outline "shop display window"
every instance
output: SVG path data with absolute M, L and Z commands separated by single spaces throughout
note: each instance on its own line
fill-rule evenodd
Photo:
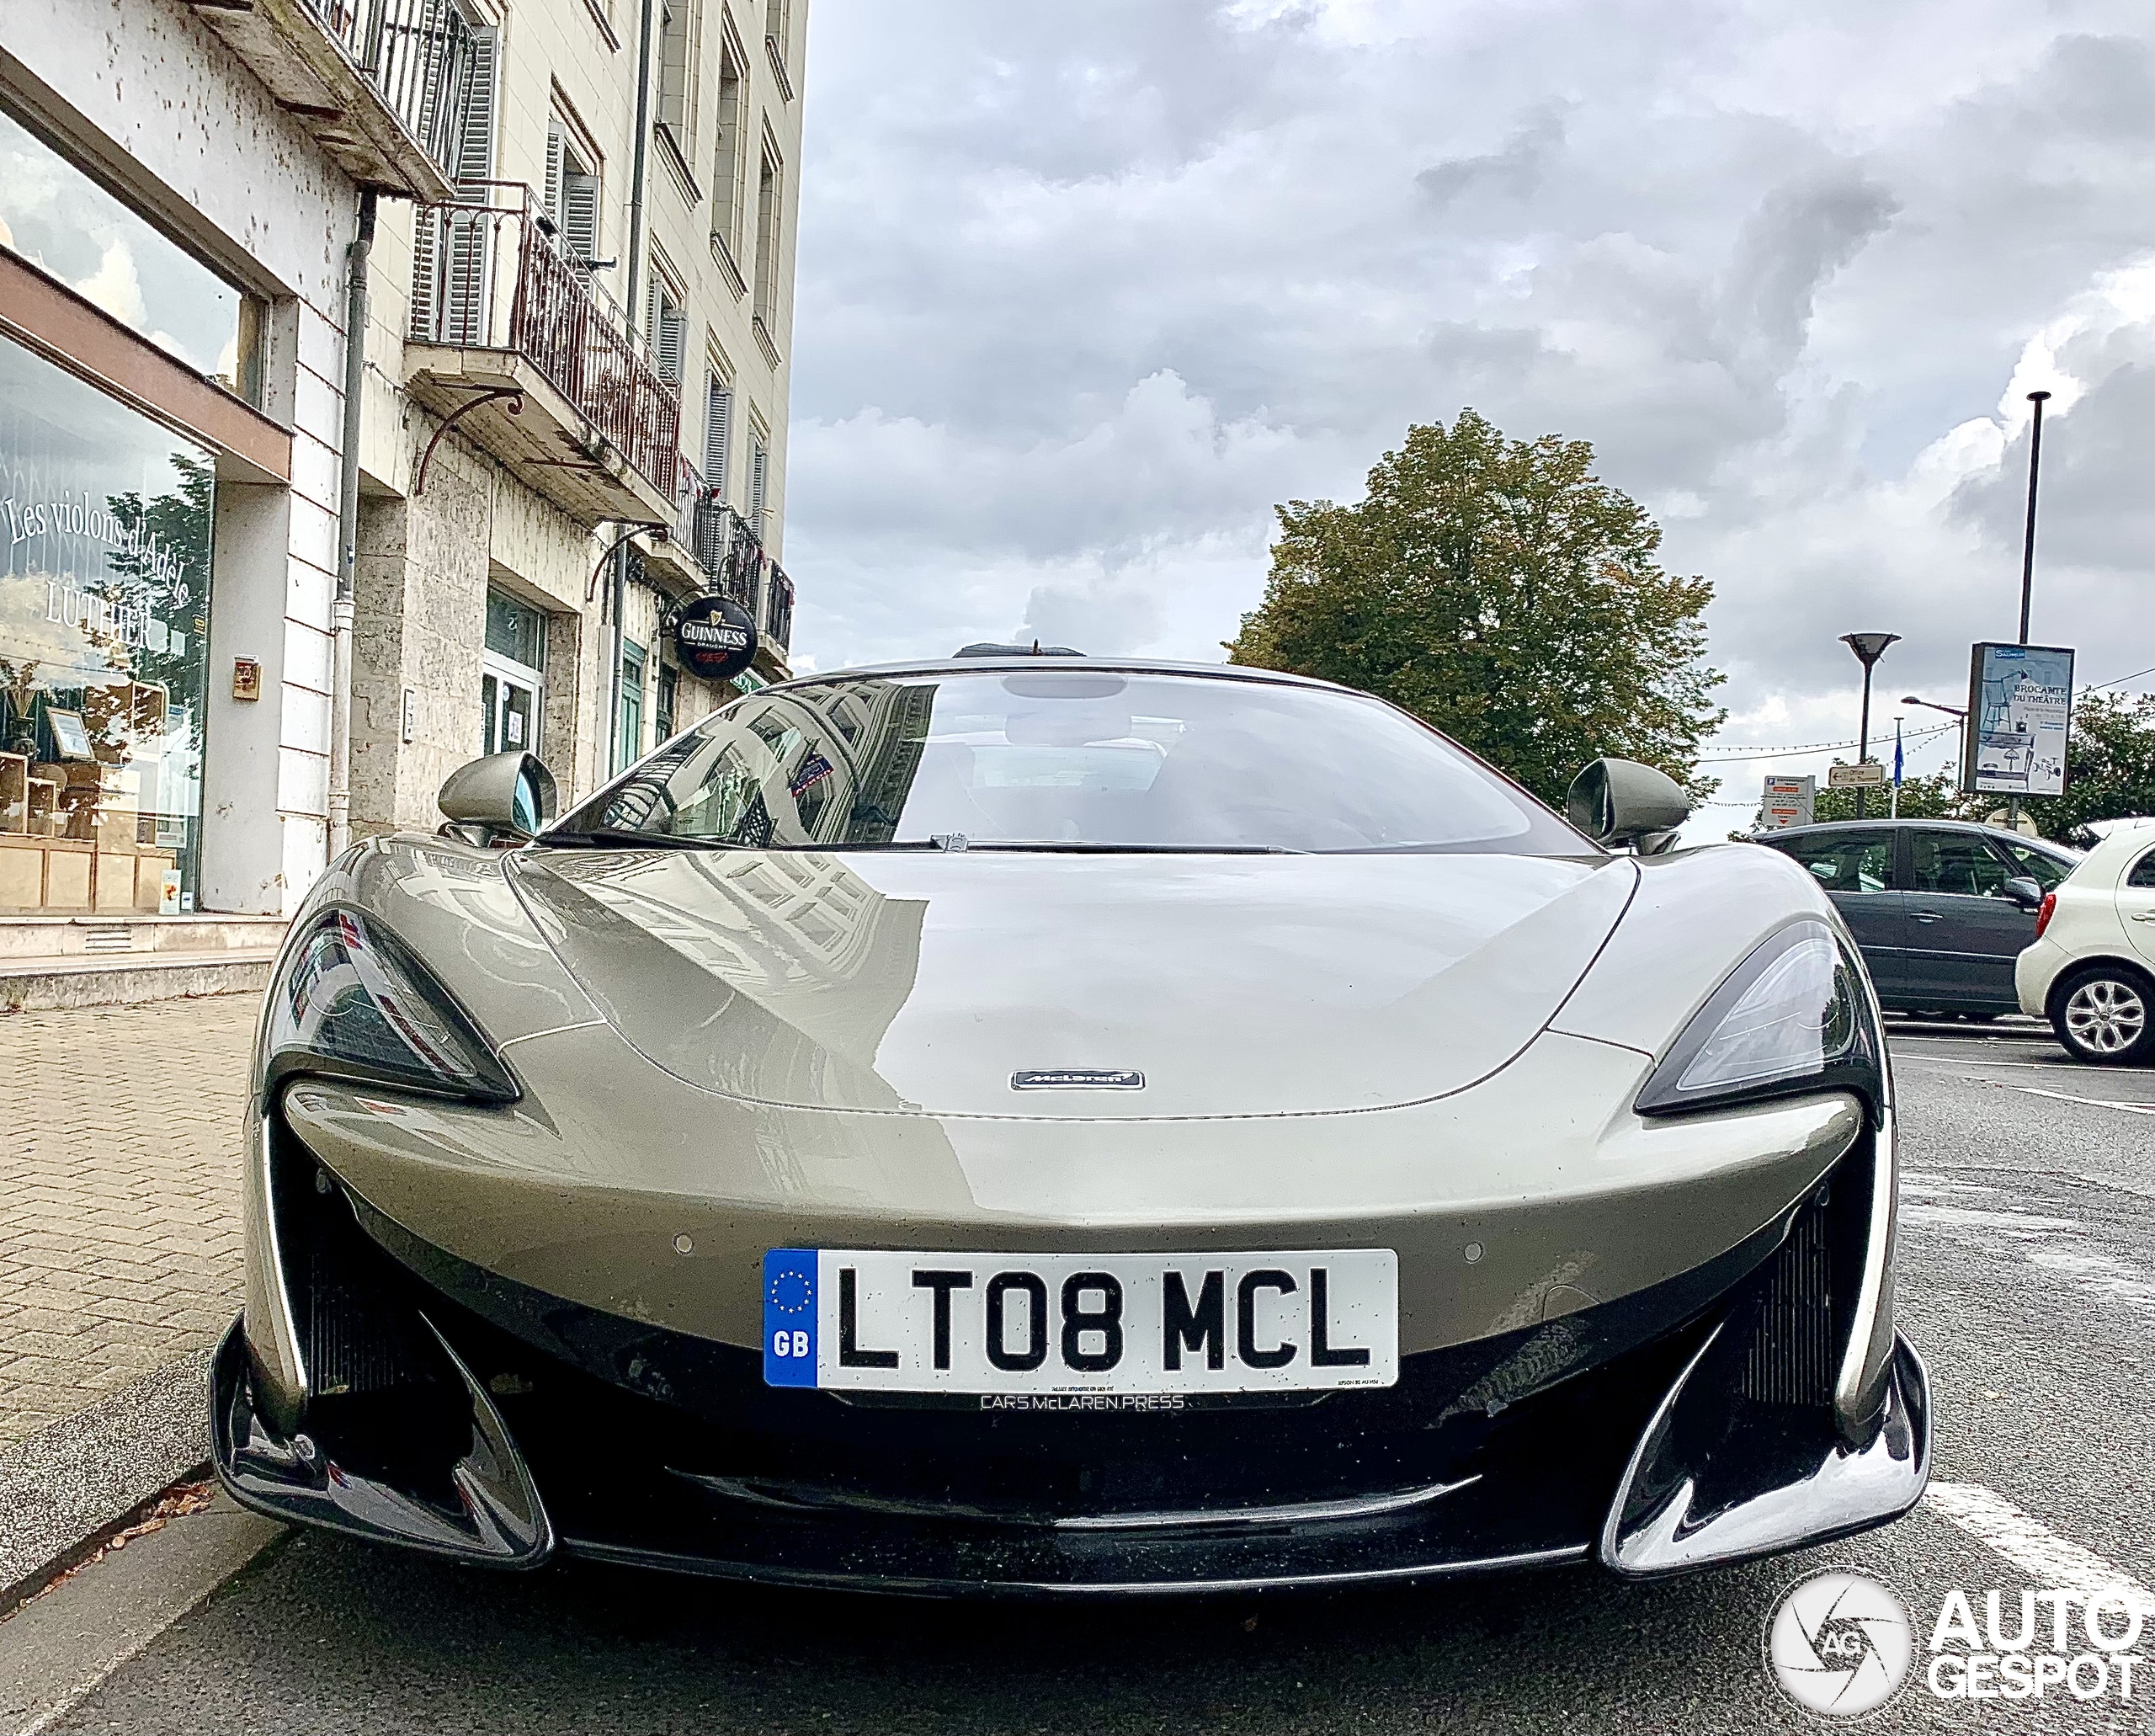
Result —
M 262 400 L 262 305 L 224 280 L 4 112 L 0 110 L 0 242 L 188 366 L 252 404 Z
M 0 912 L 182 913 L 194 908 L 199 855 L 215 475 L 211 456 L 29 351 L 0 339 Z

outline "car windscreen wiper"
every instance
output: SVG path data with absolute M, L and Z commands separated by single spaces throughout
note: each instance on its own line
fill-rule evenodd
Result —
M 534 842 L 545 847 L 644 848 L 724 850 L 743 848 L 721 840 L 694 836 L 641 832 L 623 828 L 600 827 L 583 830 L 548 832 L 539 835 Z
M 1232 855 L 1297 855 L 1308 853 L 1286 847 L 1245 844 L 1128 844 L 1049 840 L 968 840 L 966 849 L 1097 854 Z

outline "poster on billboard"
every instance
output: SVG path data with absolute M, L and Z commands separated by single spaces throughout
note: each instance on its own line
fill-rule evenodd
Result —
M 1764 782 L 1759 830 L 1772 830 L 1813 824 L 1815 811 L 1815 775 L 1767 775 Z
M 1961 786 L 1966 792 L 2051 797 L 2063 794 L 2075 653 L 2071 648 L 1982 642 L 1971 647 L 1967 727 L 1964 741 Z

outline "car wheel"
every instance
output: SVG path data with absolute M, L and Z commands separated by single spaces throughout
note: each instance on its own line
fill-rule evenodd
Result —
M 2101 1064 L 2144 1064 L 2155 1049 L 2155 1000 L 2146 978 L 2126 968 L 2107 965 L 2090 967 L 2074 974 L 2062 985 L 2053 1005 L 2052 1025 L 2061 1043 L 2077 1058 Z

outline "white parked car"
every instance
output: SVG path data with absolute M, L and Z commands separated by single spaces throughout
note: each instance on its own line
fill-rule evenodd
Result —
M 2146 1064 L 2155 1057 L 2155 821 L 2113 830 L 2045 900 L 2039 911 L 2035 941 L 2019 956 L 2014 973 L 2022 1011 L 2049 1019 L 2062 1044 L 2078 1059 L 2101 1063 Z

